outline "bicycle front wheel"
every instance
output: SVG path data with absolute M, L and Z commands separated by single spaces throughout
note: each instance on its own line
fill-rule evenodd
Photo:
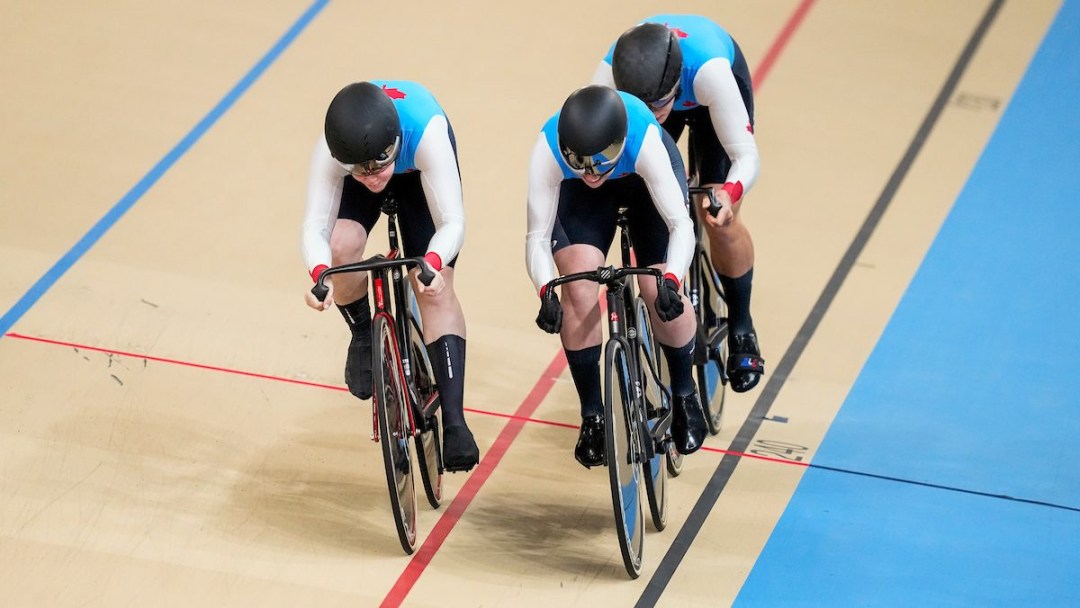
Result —
M 634 413 L 635 404 L 635 388 L 625 344 L 618 340 L 610 340 L 607 345 L 605 360 L 605 446 L 616 529 L 625 568 L 631 578 L 638 578 L 641 569 L 644 532 L 644 514 L 640 496 L 641 460 L 637 417 Z
M 373 360 L 375 399 L 384 464 L 389 491 L 390 501 L 400 543 L 404 551 L 408 554 L 414 553 L 416 540 L 416 495 L 409 444 L 411 431 L 407 410 L 405 379 L 395 330 L 389 316 L 380 313 L 373 322 Z

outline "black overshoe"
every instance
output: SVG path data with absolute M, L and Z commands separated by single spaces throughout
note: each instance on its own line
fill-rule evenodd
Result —
M 729 345 L 729 359 L 727 363 L 727 370 L 733 391 L 740 393 L 747 392 L 757 385 L 764 371 L 764 360 L 760 355 L 760 350 L 755 332 L 752 330 L 746 333 L 732 333 Z
M 371 340 L 370 334 L 366 332 L 355 332 L 352 337 L 348 350 L 345 372 L 345 380 L 350 392 L 359 399 L 368 399 L 372 397 L 373 391 L 372 357 Z
M 673 443 L 680 454 L 687 455 L 699 450 L 703 444 L 708 431 L 703 411 L 698 399 L 696 390 L 685 396 L 674 396 L 673 403 L 671 432 Z
M 443 431 L 443 463 L 445 471 L 456 472 L 470 471 L 479 461 L 479 449 L 470 430 L 464 424 L 445 427 Z
M 603 421 L 600 416 L 588 416 L 583 419 L 580 429 L 579 436 L 574 452 L 575 458 L 578 462 L 587 468 L 603 465 L 605 460 L 604 432 L 605 433 Z

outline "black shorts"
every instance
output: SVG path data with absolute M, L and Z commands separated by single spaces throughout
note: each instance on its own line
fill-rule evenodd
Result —
M 398 206 L 398 223 L 404 256 L 409 257 L 423 256 L 435 231 L 435 227 L 421 182 L 421 171 L 393 175 L 382 192 L 374 193 L 351 176 L 345 176 L 338 215 L 338 219 L 348 219 L 360 223 L 369 235 L 380 218 L 382 204 L 387 194 L 392 194 Z M 449 137 L 457 160 L 456 142 L 452 128 L 449 128 Z M 444 262 L 445 266 L 454 267 L 458 258 L 456 255 L 452 261 Z
M 693 175 L 698 175 L 698 185 L 714 183 L 725 184 L 731 165 L 731 160 L 725 151 L 717 136 L 707 106 L 699 106 L 687 111 L 672 111 L 662 126 L 677 141 L 680 137 L 685 126 L 689 125 L 690 133 L 688 145 L 689 155 L 689 163 Z M 733 42 L 735 49 L 735 56 L 732 70 L 749 117 L 751 128 L 754 124 L 754 108 L 752 82 L 747 63 L 739 47 Z
M 644 180 L 637 173 L 616 179 L 610 179 L 597 188 L 591 188 L 577 178 L 563 180 L 560 187 L 557 215 L 552 235 L 552 253 L 556 252 L 569 245 L 580 244 L 592 245 L 606 255 L 614 239 L 619 207 L 626 207 L 630 234 L 637 265 L 648 266 L 665 262 L 668 243 L 668 226 L 657 210 Z M 671 159 L 672 168 L 683 192 L 684 206 L 687 196 L 686 172 L 680 154 L 671 136 L 661 130 L 662 137 Z

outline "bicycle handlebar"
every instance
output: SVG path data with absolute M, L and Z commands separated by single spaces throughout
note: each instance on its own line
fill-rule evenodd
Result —
M 687 189 L 689 195 L 706 195 L 709 199 L 709 206 L 707 210 L 711 216 L 716 217 L 720 211 L 721 207 L 717 201 L 715 193 L 711 187 L 691 187 Z
M 547 283 L 544 289 L 544 294 L 553 293 L 552 288 L 567 283 L 580 280 L 590 280 L 607 286 L 618 282 L 626 276 L 635 275 L 651 275 L 655 276 L 659 285 L 663 279 L 663 273 L 660 269 L 646 267 L 642 268 L 631 267 L 625 268 L 617 268 L 613 266 L 599 267 L 593 271 L 575 273 L 558 277 Z
M 420 267 L 419 281 L 426 286 L 430 285 L 435 276 L 434 271 L 430 268 L 422 257 L 406 258 L 388 258 L 382 254 L 359 262 L 328 268 L 321 273 L 311 292 L 320 302 L 324 301 L 329 291 L 325 284 L 326 277 L 334 274 L 352 272 L 359 272 L 396 267 Z

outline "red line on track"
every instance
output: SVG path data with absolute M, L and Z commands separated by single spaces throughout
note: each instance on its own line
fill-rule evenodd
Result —
M 526 421 L 542 402 L 567 364 L 563 351 L 559 351 L 520 405 L 514 415 L 500 433 L 478 466 L 452 501 L 427 538 L 384 599 L 380 606 L 387 607 L 399 607 L 413 586 L 452 530 L 463 513 L 499 463 L 523 427 Z
M 754 73 L 751 77 L 755 91 L 759 89 L 783 50 L 813 5 L 816 0 L 802 0 L 766 53 L 764 57 L 759 63 Z
M 305 381 L 278 376 L 262 374 L 186 361 L 98 347 L 71 342 L 31 336 L 15 333 L 7 333 L 5 337 L 96 352 L 171 364 L 198 369 L 221 372 L 243 376 L 340 391 L 347 392 L 345 387 Z M 503 418 L 522 423 L 532 423 L 577 430 L 580 425 L 536 418 L 526 415 L 535 411 L 536 407 L 526 408 L 524 402 L 514 414 L 471 408 L 464 408 L 469 412 L 481 415 Z M 797 462 L 704 446 L 702 451 L 736 456 L 798 466 L 810 466 L 805 462 Z M 562 368 L 553 371 L 553 366 L 561 358 L 564 366 L 565 360 L 561 350 L 559 354 L 545 372 L 545 376 L 550 375 L 549 380 L 554 380 L 561 374 Z M 549 384 L 540 397 L 542 399 L 550 388 Z
M 348 389 L 344 387 L 262 374 L 215 366 L 200 364 L 179 360 L 84 345 L 70 342 L 30 336 L 9 332 L 4 336 L 19 339 L 48 344 L 63 346 L 90 351 L 124 356 L 152 361 L 172 364 L 199 369 L 216 371 L 249 377 L 274 380 L 293 384 L 323 388 L 340 391 L 347 391 Z
M 6 333 L 5 337 L 96 352 L 171 364 L 198 369 L 228 373 L 242 376 L 347 392 L 345 387 L 305 381 L 185 361 L 92 346 L 71 342 L 31 336 L 15 333 Z M 469 412 L 481 415 L 504 418 L 519 423 L 519 427 L 526 423 L 532 423 L 577 430 L 579 425 L 530 417 L 539 402 L 526 407 L 538 388 L 534 387 L 533 391 L 526 399 L 514 414 L 509 414 L 472 408 L 464 408 Z M 561 373 L 566 359 L 560 350 L 558 356 L 551 363 L 538 383 L 538 387 L 545 379 L 550 380 L 539 397 L 540 401 L 547 394 L 553 382 Z M 736 456 L 798 466 L 809 466 L 808 462 L 797 462 L 704 446 L 702 451 Z

